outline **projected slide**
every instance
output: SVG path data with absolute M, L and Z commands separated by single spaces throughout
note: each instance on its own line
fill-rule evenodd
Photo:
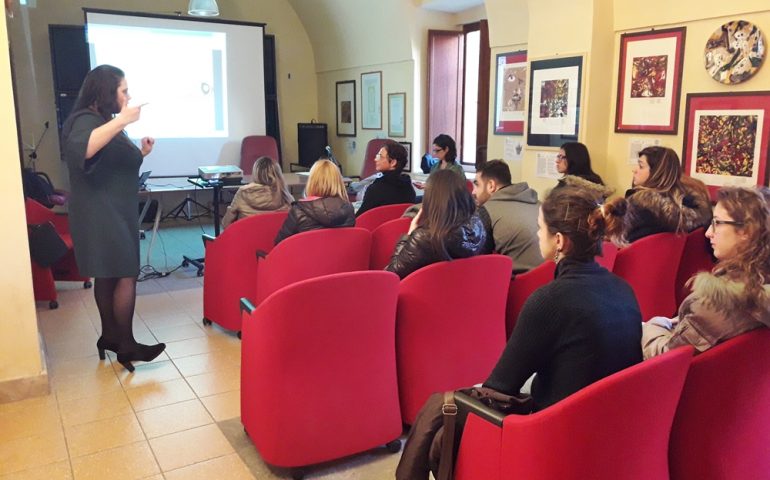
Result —
M 140 138 L 147 135 L 157 138 L 205 138 L 228 137 L 228 110 L 226 33 L 155 28 L 150 29 L 127 26 L 109 26 L 96 24 L 89 25 L 88 34 L 93 64 L 113 64 L 125 71 L 132 105 L 147 103 L 142 112 L 141 121 L 129 126 L 127 131 L 131 138 Z

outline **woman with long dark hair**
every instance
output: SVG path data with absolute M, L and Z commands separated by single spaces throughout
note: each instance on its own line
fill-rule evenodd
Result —
M 421 209 L 413 219 L 408 233 L 397 243 L 394 254 L 386 270 L 393 271 L 403 278 L 420 268 L 441 261 L 474 256 L 485 252 L 486 234 L 483 224 L 475 212 L 475 203 L 465 184 L 464 178 L 449 170 L 440 170 L 433 173 L 427 183 Z
M 439 160 L 430 170 L 431 175 L 437 171 L 447 169 L 456 173 L 465 180 L 464 172 L 461 165 L 457 164 L 457 149 L 456 144 L 453 138 L 446 134 L 440 134 L 433 140 L 432 149 L 433 156 Z
M 557 154 L 556 167 L 557 171 L 566 177 L 571 176 L 581 178 L 589 182 L 600 185 L 604 185 L 603 181 L 599 175 L 595 173 L 592 169 L 590 156 L 587 148 L 584 144 L 577 142 L 568 142 L 561 145 L 559 153 Z
M 155 140 L 147 136 L 141 140 L 141 148 L 136 147 L 123 130 L 140 118 L 141 106 L 129 106 L 128 86 L 123 71 L 113 66 L 102 65 L 95 68 L 86 76 L 73 110 L 63 127 L 63 156 L 69 168 L 71 191 L 69 202 L 69 221 L 78 268 L 84 275 L 94 277 L 94 293 L 102 324 L 102 334 L 96 344 L 101 359 L 106 349 L 116 353 L 118 362 L 130 371 L 134 370 L 133 361 L 153 361 L 164 349 L 166 344 L 142 345 L 134 339 L 132 325 L 136 296 L 136 284 L 139 270 L 138 213 L 137 182 L 139 169 L 144 157 L 152 151 Z

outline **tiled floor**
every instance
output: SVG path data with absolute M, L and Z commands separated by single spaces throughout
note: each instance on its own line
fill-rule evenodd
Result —
M 196 277 L 194 268 L 180 269 L 168 277 L 140 283 L 134 322 L 135 337 L 142 343 L 167 342 L 167 350 L 152 363 L 138 364 L 132 375 L 111 357 L 100 362 L 95 345 L 101 326 L 92 291 L 73 284 L 60 286 L 59 309 L 49 311 L 44 303 L 38 303 L 38 321 L 45 345 L 52 392 L 48 396 L 0 405 L 0 479 L 110 479 L 219 479 L 286 478 L 285 473 L 271 471 L 263 465 L 245 436 L 237 446 L 224 435 L 217 421 L 239 426 L 240 342 L 235 335 L 215 327 L 202 327 L 202 279 Z M 365 479 L 392 478 L 398 455 L 380 455 L 358 457 L 308 473 L 308 478 Z M 201 256 L 200 227 L 192 225 L 164 232 L 169 264 L 173 268 L 181 258 L 180 251 Z M 156 247 L 152 260 L 157 269 L 164 269 L 164 251 Z

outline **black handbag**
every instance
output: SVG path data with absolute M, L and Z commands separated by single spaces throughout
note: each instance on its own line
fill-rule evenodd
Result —
M 55 229 L 51 221 L 41 224 L 28 225 L 28 231 L 30 254 L 33 260 L 42 267 L 48 267 L 58 261 L 70 250 L 59 234 Z

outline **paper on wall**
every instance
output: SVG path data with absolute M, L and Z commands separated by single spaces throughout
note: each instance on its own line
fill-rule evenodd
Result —
M 550 178 L 557 179 L 561 177 L 561 175 L 556 169 L 556 164 L 557 152 L 537 152 L 537 166 L 536 176 L 542 178 Z
M 522 137 L 506 137 L 504 142 L 504 146 L 503 159 L 506 161 L 521 161 L 523 157 L 524 147 L 522 140 Z
M 637 164 L 638 158 L 638 152 L 649 146 L 661 146 L 661 138 L 629 138 L 628 163 L 632 165 Z

